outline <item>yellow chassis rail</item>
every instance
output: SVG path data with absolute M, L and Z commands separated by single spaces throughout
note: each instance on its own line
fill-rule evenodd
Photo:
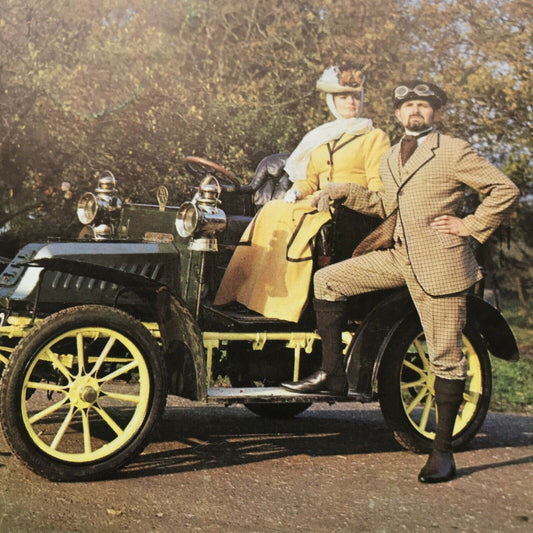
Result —
M 223 332 L 203 332 L 203 342 L 207 352 L 206 370 L 207 372 L 208 383 L 211 383 L 212 377 L 212 373 L 213 351 L 220 349 L 221 345 L 230 341 L 247 341 L 252 343 L 252 350 L 263 350 L 265 343 L 269 341 L 286 341 L 286 348 L 293 349 L 294 353 L 293 380 L 297 381 L 299 378 L 301 353 L 302 349 L 306 353 L 311 354 L 315 340 L 320 340 L 320 336 L 315 332 L 257 332 L 245 333 Z M 346 353 L 354 335 L 350 332 L 343 332 L 342 339 L 345 346 L 344 352 Z
M 6 325 L 0 327 L 0 337 L 5 337 L 11 339 L 19 339 L 25 336 L 31 326 L 32 322 L 31 318 L 25 317 L 8 317 Z M 1 344 L 0 344 L 0 363 L 6 364 L 10 355 L 15 348 Z
M 212 380 L 212 373 L 213 351 L 220 348 L 221 345 L 228 341 L 248 341 L 252 343 L 253 350 L 262 350 L 267 341 L 286 341 L 286 347 L 294 350 L 294 359 L 293 380 L 298 380 L 299 374 L 301 350 L 303 349 L 306 353 L 311 353 L 314 341 L 321 338 L 314 332 L 288 332 L 284 333 L 270 332 L 243 333 L 223 332 L 203 332 L 203 342 L 207 352 L 206 368 L 207 372 L 208 382 Z

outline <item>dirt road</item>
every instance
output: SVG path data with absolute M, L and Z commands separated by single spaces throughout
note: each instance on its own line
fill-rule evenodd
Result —
M 417 483 L 416 476 L 425 458 L 403 450 L 395 443 L 376 405 L 315 406 L 291 421 L 272 421 L 259 418 L 242 407 L 213 407 L 173 400 L 167 409 L 162 427 L 142 456 L 113 479 L 90 483 L 52 483 L 30 473 L 12 457 L 4 441 L 0 439 L 0 528 L 1 532 L 227 532 L 388 532 L 533 532 L 533 416 L 489 413 L 486 422 L 468 450 L 457 454 L 458 478 L 447 484 L 428 486 Z

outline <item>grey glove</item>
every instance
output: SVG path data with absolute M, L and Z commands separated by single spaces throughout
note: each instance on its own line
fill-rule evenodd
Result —
M 350 183 L 328 183 L 326 187 L 312 198 L 311 205 L 317 208 L 318 211 L 328 211 L 330 206 L 330 202 L 339 199 L 347 197 L 350 191 Z

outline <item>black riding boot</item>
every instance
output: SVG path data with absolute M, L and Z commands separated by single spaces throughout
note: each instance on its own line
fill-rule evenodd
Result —
M 455 476 L 456 470 L 452 449 L 452 438 L 454 425 L 463 397 L 465 385 L 465 380 L 451 380 L 435 377 L 435 395 L 438 419 L 433 449 L 425 465 L 420 472 L 418 478 L 422 483 L 435 483 L 448 481 Z
M 345 301 L 331 301 L 314 299 L 313 303 L 316 314 L 317 330 L 322 340 L 322 363 L 320 369 L 309 377 L 296 382 L 282 383 L 282 387 L 294 392 L 306 393 L 324 391 L 340 395 L 347 395 L 347 386 L 342 349 L 342 332 L 345 326 L 347 305 Z

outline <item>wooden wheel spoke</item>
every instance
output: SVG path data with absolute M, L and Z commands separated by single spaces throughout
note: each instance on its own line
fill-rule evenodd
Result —
M 94 409 L 115 433 L 117 436 L 121 436 L 123 434 L 123 430 L 112 418 L 107 412 L 106 410 L 98 406 L 93 406 Z
M 67 430 L 73 418 L 74 414 L 74 409 L 75 408 L 71 407 L 59 429 L 50 445 L 51 448 L 55 450 L 61 441 Z
M 85 370 L 84 349 L 84 339 L 83 334 L 79 332 L 76 336 L 77 355 L 78 363 L 78 375 L 82 375 L 85 374 Z
M 41 411 L 40 411 L 29 418 L 29 424 L 33 424 L 37 422 L 47 416 L 53 413 L 65 405 L 69 399 L 65 395 L 61 400 Z
M 424 403 L 424 407 L 420 421 L 419 426 L 422 431 L 425 431 L 428 423 L 431 410 L 433 406 L 433 397 L 429 394 L 428 394 Z
M 138 404 L 140 400 L 140 396 L 137 394 L 126 394 L 114 392 L 104 392 L 105 397 L 106 397 L 117 400 Z
M 102 383 L 108 382 L 113 380 L 118 377 L 128 372 L 137 367 L 138 367 L 138 363 L 134 360 L 129 363 L 123 366 L 98 380 Z
M 60 392 L 64 392 L 66 387 L 57 384 L 45 382 L 28 382 L 26 385 L 26 389 L 31 389 L 47 391 Z
M 412 370 L 418 374 L 423 377 L 427 377 L 427 370 L 418 366 L 407 360 L 404 360 L 404 361 L 403 365 L 408 368 Z
M 429 358 L 426 352 L 423 348 L 421 341 L 418 338 L 413 341 L 413 345 L 415 348 L 422 361 L 424 369 L 425 369 L 427 373 L 429 370 Z
M 428 388 L 426 387 L 422 387 L 418 394 L 415 397 L 412 401 L 405 409 L 407 414 L 410 414 L 421 402 L 424 397 L 428 392 Z
M 96 376 L 101 366 L 109 354 L 111 350 L 115 343 L 116 339 L 115 337 L 110 337 L 107 342 L 90 372 L 90 375 Z
M 404 390 L 412 388 L 414 388 L 425 385 L 427 380 L 425 379 L 418 379 L 418 380 L 410 382 L 401 382 L 401 389 Z
M 87 408 L 81 411 L 82 417 L 83 434 L 84 448 L 84 453 L 91 453 L 92 449 L 91 444 L 91 436 L 89 418 L 89 412 Z

